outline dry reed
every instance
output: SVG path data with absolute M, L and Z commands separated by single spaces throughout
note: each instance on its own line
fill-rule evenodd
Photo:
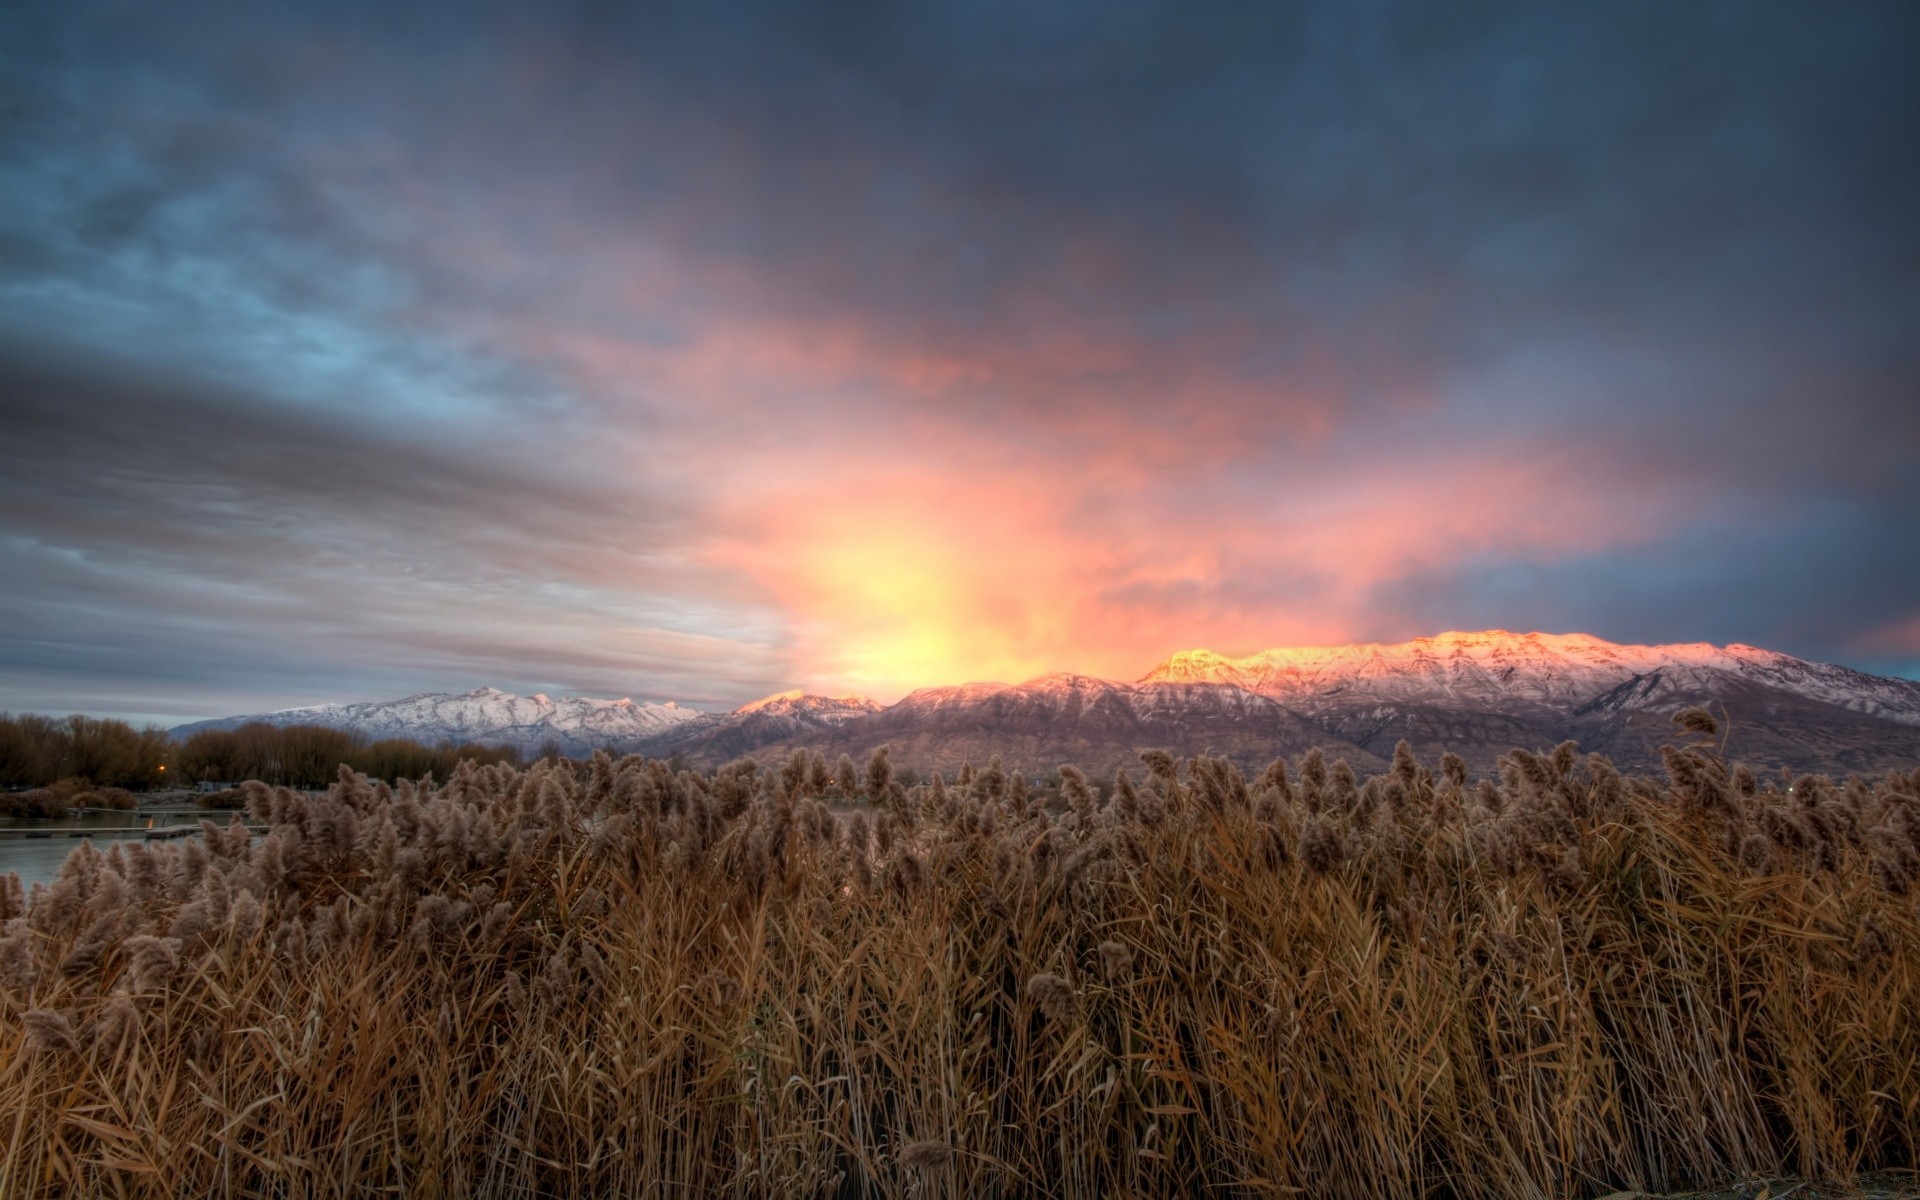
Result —
M 1389 774 L 1365 781 L 1314 754 L 1249 781 L 1225 761 L 1144 754 L 1145 778 L 1099 789 L 1067 770 L 1054 808 L 996 764 L 908 790 L 884 760 L 676 774 L 655 760 L 463 766 L 443 784 L 379 785 L 345 771 L 324 798 L 249 784 L 249 815 L 270 833 L 213 827 L 185 844 L 82 846 L 51 885 L 0 889 L 0 1196 L 1083 1196 L 1116 1195 L 1545 1197 L 1701 1185 L 1782 1173 L 1839 1179 L 1916 1162 L 1920 1106 L 1920 776 L 1768 783 L 1724 765 L 1706 743 L 1670 752 L 1667 781 L 1622 779 L 1603 758 L 1513 752 L 1497 780 L 1471 787 L 1457 759 L 1432 772 L 1402 751 Z M 859 792 L 878 810 L 844 817 L 826 808 Z

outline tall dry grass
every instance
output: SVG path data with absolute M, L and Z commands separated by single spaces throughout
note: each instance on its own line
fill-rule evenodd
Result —
M 1500 780 L 1473 784 L 1456 758 L 1431 771 L 1402 751 L 1389 775 L 1364 781 L 1314 755 L 1249 782 L 1226 762 L 1145 754 L 1146 776 L 1099 789 L 1067 772 L 1049 808 L 997 767 L 906 790 L 880 760 L 851 778 L 819 761 L 676 775 L 654 760 L 462 768 L 443 784 L 388 788 L 345 773 L 323 799 L 251 784 L 250 813 L 270 834 L 212 828 L 186 844 L 81 849 L 51 887 L 0 890 L 0 1196 L 885 1196 L 1310 1195 L 1572 1196 L 1785 1173 L 1830 1177 L 1916 1162 L 1920 1067 L 1920 776 L 1762 783 L 1701 748 L 1672 751 L 1667 781 L 1628 780 L 1569 747 L 1506 758 Z M 822 801 L 857 788 L 874 810 L 837 814 Z

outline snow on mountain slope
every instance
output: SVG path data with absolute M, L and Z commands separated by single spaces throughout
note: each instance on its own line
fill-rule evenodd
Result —
M 881 711 L 881 705 L 863 697 L 849 695 L 836 697 L 812 695 L 797 690 L 778 694 L 748 704 L 683 738 L 674 740 L 666 752 L 680 755 L 695 765 L 716 766 L 772 745 L 794 743 L 825 735 Z
M 1661 697 L 1712 693 L 1738 681 L 1780 689 L 1878 719 L 1920 726 L 1920 683 L 1878 677 L 1739 644 L 1722 647 L 1701 643 L 1648 646 L 1615 644 L 1590 635 L 1487 631 L 1445 633 L 1404 643 L 1270 649 L 1238 660 L 1200 649 L 1176 654 L 1149 672 L 1142 681 L 1230 684 L 1273 698 L 1306 714 L 1340 712 L 1387 702 L 1510 714 L 1566 714 L 1637 679 L 1661 675 L 1663 684 L 1622 692 L 1620 702 L 1658 703 Z
M 1298 754 L 1317 746 L 1366 770 L 1382 766 L 1382 759 L 1315 726 L 1273 700 L 1237 688 L 1173 682 L 1133 685 L 1063 672 L 1017 684 L 979 683 L 922 689 L 873 716 L 848 722 L 827 736 L 803 743 L 831 755 L 845 752 L 858 758 L 880 745 L 889 745 L 898 763 L 943 769 L 1000 755 L 1008 766 L 1041 773 L 1067 762 L 1105 775 L 1124 766 L 1138 771 L 1140 750 L 1222 754 L 1250 768 L 1262 767 L 1277 754 Z M 788 746 L 769 748 L 776 755 Z
M 732 712 L 731 717 L 743 717 L 753 714 L 761 714 L 771 717 L 792 717 L 820 724 L 835 725 L 851 719 L 880 711 L 882 706 L 868 698 L 850 694 L 830 697 L 810 694 L 797 689 L 769 696 L 742 706 Z
M 489 687 L 462 694 L 426 694 L 391 702 L 306 708 L 181 726 L 176 735 L 264 720 L 275 725 L 322 724 L 380 737 L 511 745 L 535 753 L 550 739 L 569 755 L 636 751 L 710 767 L 743 755 L 776 758 L 799 748 L 860 756 L 888 744 L 900 765 L 947 768 L 1001 754 L 1008 763 L 1042 771 L 1069 762 L 1105 772 L 1135 763 L 1140 749 L 1221 753 L 1251 767 L 1316 745 L 1365 769 L 1377 768 L 1403 738 L 1428 760 L 1453 749 L 1480 771 L 1515 744 L 1541 750 L 1569 737 L 1633 770 L 1659 770 L 1659 746 L 1672 737 L 1671 712 L 1703 702 L 1726 714 L 1732 731 L 1729 753 L 1759 765 L 1842 772 L 1909 768 L 1920 759 L 1920 682 L 1876 677 L 1745 645 L 1617 645 L 1587 634 L 1446 633 L 1399 644 L 1274 649 L 1237 659 L 1198 649 L 1173 655 L 1134 685 L 1061 672 L 1017 684 L 977 683 L 920 689 L 888 708 L 859 697 L 783 692 L 719 715 L 666 704 L 512 695 Z
M 372 739 L 407 738 L 429 744 L 444 742 L 508 745 L 536 753 L 550 739 L 571 755 L 599 748 L 625 748 L 655 743 L 664 737 L 686 734 L 719 718 L 712 714 L 674 705 L 572 697 L 552 699 L 540 693 L 524 698 L 488 686 L 462 694 L 428 693 L 394 701 L 318 706 L 199 722 L 176 728 L 173 735 L 180 738 L 202 729 L 232 729 L 255 721 L 279 726 L 320 725 L 358 732 Z

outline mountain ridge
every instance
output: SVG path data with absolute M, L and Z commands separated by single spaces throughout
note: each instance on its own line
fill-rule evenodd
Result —
M 899 764 L 941 770 L 1000 754 L 1011 767 L 1044 771 L 1064 762 L 1104 772 L 1133 763 L 1144 748 L 1222 754 L 1251 766 L 1316 747 L 1372 770 L 1404 739 L 1425 758 L 1450 749 L 1484 772 L 1510 746 L 1547 747 L 1568 739 L 1612 755 L 1625 769 L 1657 770 L 1673 712 L 1698 704 L 1715 706 L 1727 716 L 1729 753 L 1763 767 L 1848 773 L 1907 767 L 1920 760 L 1920 682 L 1881 677 L 1743 644 L 1623 645 L 1587 634 L 1448 632 L 1403 643 L 1274 648 L 1235 658 L 1202 648 L 1175 652 L 1131 683 L 1060 671 L 1015 684 L 975 682 L 918 689 L 889 706 L 861 697 L 781 692 L 721 714 L 664 703 L 513 695 L 488 686 L 465 693 L 425 693 L 393 702 L 309 707 L 185 724 L 175 735 L 263 720 L 275 724 L 318 723 L 425 741 L 478 741 L 536 751 L 552 741 L 565 753 L 638 752 L 708 767 L 742 755 L 776 758 L 798 749 L 859 757 L 887 744 Z

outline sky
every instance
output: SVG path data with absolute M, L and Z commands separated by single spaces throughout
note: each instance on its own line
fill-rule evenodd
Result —
M 1071 670 L 1131 680 L 1173 651 L 1395 640 L 1451 629 L 1583 631 L 1621 642 L 1740 642 L 1920 678 L 1920 71 L 1920 7 L 1909 3 L 1269 4 L 966 2 L 914 4 L 115 3 L 26 0 L 0 7 L 0 709 L 173 720 L 481 686 L 730 706 L 791 687 L 892 699 L 917 686 Z

